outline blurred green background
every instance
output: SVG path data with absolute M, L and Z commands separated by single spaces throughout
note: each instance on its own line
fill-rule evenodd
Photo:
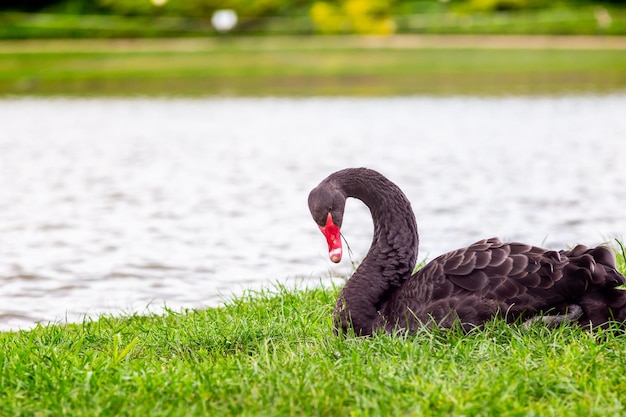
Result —
M 461 33 L 574 34 L 626 34 L 626 0 L 609 0 L 602 2 L 579 0 L 336 0 L 319 1 L 311 0 L 19 0 L 6 0 L 1 7 L 0 38 L 62 37 L 107 37 L 202 36 L 219 34 L 212 20 L 217 10 L 231 10 L 236 14 L 237 22 L 229 34 L 322 34 Z
M 447 95 L 454 94 L 549 94 L 623 91 L 626 84 L 626 1 L 546 0 L 331 0 L 8 0 L 0 5 L 0 95 L 58 95 L 309 96 L 329 95 L 372 96 L 427 94 Z

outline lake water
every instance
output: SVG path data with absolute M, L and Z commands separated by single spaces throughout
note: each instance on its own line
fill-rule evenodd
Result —
M 556 248 L 582 243 L 592 245 L 623 237 L 626 230 L 626 93 L 598 96 L 526 97 L 507 98 L 429 97 L 355 99 L 340 98 L 282 99 L 0 99 L 0 329 L 30 328 L 36 323 L 76 321 L 103 313 L 162 312 L 164 306 L 175 309 L 212 307 L 249 288 L 270 287 L 278 281 L 294 285 L 317 285 L 352 271 L 348 255 L 337 267 L 328 260 L 325 241 L 307 211 L 307 192 L 333 171 L 350 166 L 367 166 L 383 172 L 406 192 L 416 213 L 422 241 L 420 258 L 433 258 L 440 253 L 492 236 Z M 365 255 L 373 228 L 366 208 L 354 200 L 348 204 L 343 230 L 357 262 Z

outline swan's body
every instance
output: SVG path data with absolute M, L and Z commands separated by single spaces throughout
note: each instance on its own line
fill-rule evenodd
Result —
M 441 255 L 413 274 L 418 252 L 418 234 L 414 215 L 408 200 L 398 187 L 376 171 L 363 168 L 339 170 L 321 182 L 309 195 L 309 205 L 313 218 L 327 238 L 331 260 L 338 263 L 341 258 L 340 230 L 346 198 L 353 197 L 362 200 L 370 209 L 374 223 L 373 241 L 366 257 L 341 291 L 334 312 L 335 328 L 344 333 L 351 327 L 357 335 L 368 335 L 379 329 L 391 331 L 404 329 L 410 331 L 422 326 L 450 327 L 457 322 L 467 329 L 478 326 L 495 317 L 502 317 L 508 321 L 525 320 L 547 315 L 557 322 L 568 320 L 591 326 L 602 325 L 610 321 L 626 321 L 626 291 L 614 288 L 625 283 L 625 278 L 615 268 L 614 254 L 606 247 L 588 248 L 580 245 L 569 251 L 553 251 L 520 243 L 502 243 L 496 238 L 479 241 L 469 246 Z

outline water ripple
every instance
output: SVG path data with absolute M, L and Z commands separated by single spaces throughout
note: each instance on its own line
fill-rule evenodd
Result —
M 166 305 L 170 308 L 204 308 L 245 290 L 285 280 L 302 285 L 316 285 L 351 273 L 350 259 L 330 267 L 324 241 L 310 218 L 306 204 L 308 191 L 330 172 L 349 166 L 368 166 L 383 172 L 404 188 L 416 212 L 423 244 L 420 257 L 430 257 L 485 237 L 496 236 L 552 247 L 568 246 L 579 242 L 590 245 L 621 238 L 626 228 L 626 167 L 625 93 L 602 96 L 481 98 L 281 99 L 0 99 L 0 315 L 0 329 L 27 328 L 38 322 L 76 321 L 103 313 L 159 311 Z M 372 228 L 368 210 L 356 201 L 349 201 L 343 231 L 357 260 L 364 256 L 370 243 Z

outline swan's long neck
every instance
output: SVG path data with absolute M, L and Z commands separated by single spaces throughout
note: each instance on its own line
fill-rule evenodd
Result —
M 357 334 L 367 335 L 381 325 L 383 320 L 378 312 L 382 304 L 411 274 L 415 266 L 418 253 L 418 235 L 415 217 L 408 200 L 404 194 L 397 186 L 377 172 L 365 169 L 338 171 L 336 179 L 336 183 L 346 196 L 360 199 L 370 209 L 374 225 L 374 232 L 372 244 L 364 260 L 346 284 L 340 295 L 335 310 L 336 326 L 345 329 L 350 322 Z

